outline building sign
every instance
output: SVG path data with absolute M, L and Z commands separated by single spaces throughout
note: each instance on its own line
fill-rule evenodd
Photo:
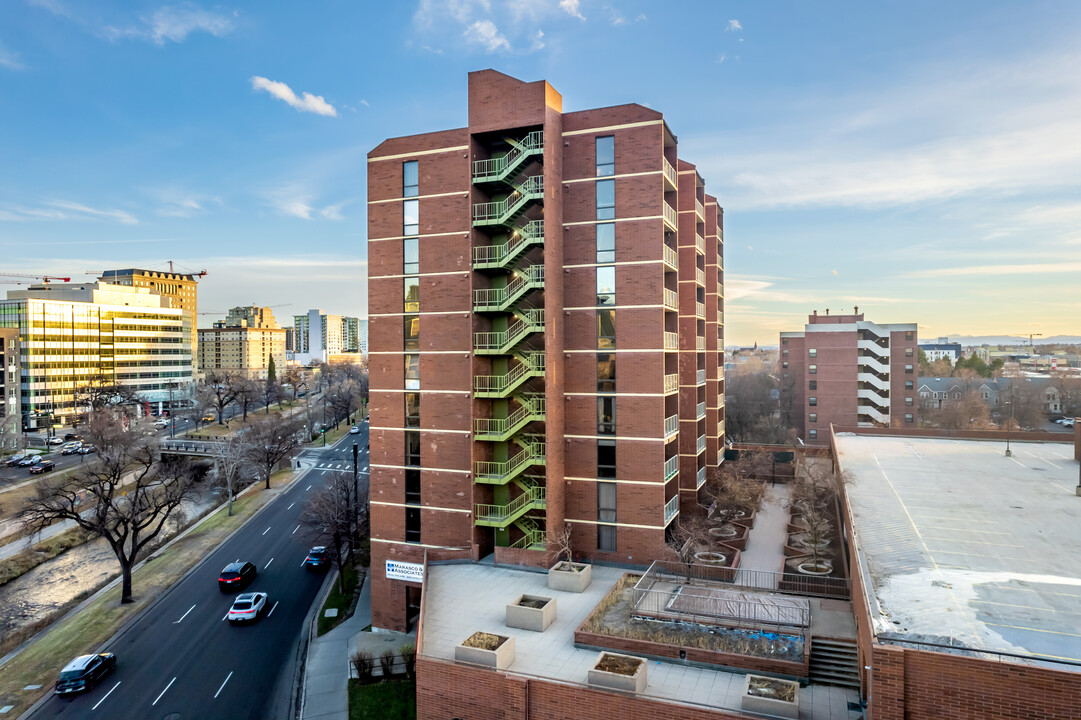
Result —
M 386 579 L 402 580 L 419 583 L 423 582 L 423 564 L 386 560 Z

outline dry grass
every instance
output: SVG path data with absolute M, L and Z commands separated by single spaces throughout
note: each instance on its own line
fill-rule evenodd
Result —
M 633 676 L 641 666 L 643 662 L 641 659 L 618 655 L 604 654 L 595 667 L 599 670 L 629 676 Z
M 462 643 L 463 646 L 489 650 L 496 650 L 507 638 L 498 635 L 477 631 Z
M 763 697 L 773 698 L 787 702 L 794 702 L 798 684 L 793 682 L 761 677 L 752 677 L 749 682 L 748 694 Z
M 80 528 L 72 528 L 36 544 L 32 547 L 0 562 L 0 586 L 21 576 L 30 570 L 74 547 L 84 544 L 88 537 Z
M 60 669 L 71 658 L 98 648 L 122 626 L 164 593 L 182 575 L 194 566 L 253 514 L 273 497 L 270 493 L 254 491 L 234 502 L 234 515 L 230 517 L 220 510 L 187 535 L 159 554 L 151 555 L 145 564 L 135 571 L 133 585 L 136 594 L 134 603 L 121 606 L 119 585 L 109 590 L 78 613 L 59 622 L 4 666 L 0 678 L 0 705 L 14 705 L 12 717 L 16 717 L 33 703 L 42 694 L 42 690 L 26 691 L 24 687 L 33 683 L 47 689 L 52 687 Z

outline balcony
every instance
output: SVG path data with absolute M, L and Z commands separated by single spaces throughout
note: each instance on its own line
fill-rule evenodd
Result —
M 678 184 L 678 180 L 676 171 L 672 165 L 664 158 L 662 156 L 662 170 L 666 186 L 666 191 L 676 191 Z
M 503 528 L 527 512 L 537 509 L 546 509 L 546 495 L 544 486 L 531 487 L 506 505 L 486 504 L 475 504 L 475 525 Z
M 507 285 L 501 288 L 476 289 L 473 293 L 474 312 L 502 312 L 507 310 L 530 291 L 544 288 L 544 265 L 537 264 L 515 271 Z
M 705 484 L 706 478 L 706 471 L 705 467 L 697 469 L 696 482 L 696 490 L 701 488 Z
M 696 454 L 700 454 L 704 452 L 706 448 L 706 437 L 703 433 L 703 435 L 698 436 L 696 443 Z
M 679 420 L 678 415 L 672 415 L 665 418 L 664 431 L 666 441 L 667 440 L 678 435 L 679 427 Z
M 696 407 L 696 419 L 700 420 L 706 417 L 706 402 L 699 402 Z
M 696 267 L 696 274 L 695 276 L 697 284 L 705 287 L 705 271 Z
M 678 297 L 676 291 L 670 290 L 664 287 L 663 292 L 663 305 L 666 310 L 678 311 Z
M 676 210 L 667 203 L 662 201 L 663 222 L 673 231 L 677 230 L 678 223 Z
M 673 271 L 678 271 L 678 255 L 676 251 L 667 245 L 662 245 L 663 251 L 662 259 L 665 266 Z
M 678 334 L 673 332 L 663 332 L 663 349 L 667 351 L 673 351 L 678 350 Z
M 705 304 L 701 302 L 696 302 L 696 317 L 700 319 L 705 319 L 705 315 L 706 313 L 705 308 Z
M 670 481 L 678 475 L 679 460 L 679 456 L 674 456 L 665 460 L 664 468 L 665 482 Z
M 499 201 L 474 204 L 473 209 L 473 226 L 508 225 L 521 215 L 525 210 L 529 202 L 543 199 L 543 176 L 537 175 L 528 178 L 520 184 L 504 199 Z
M 664 394 L 666 395 L 674 393 L 678 391 L 678 374 L 668 374 L 664 376 Z
M 696 232 L 695 240 L 695 244 L 696 252 L 700 254 L 705 255 L 705 241 L 704 237 L 700 234 Z
M 699 220 L 703 222 L 705 221 L 705 212 L 703 203 L 696 199 L 695 204 L 695 213 Z
M 512 176 L 525 162 L 528 158 L 541 154 L 543 147 L 543 131 L 533 131 L 528 134 L 519 142 L 509 140 L 513 146 L 506 155 L 496 158 L 474 161 L 473 166 L 473 183 L 503 181 Z
M 477 354 L 498 355 L 504 355 L 521 342 L 532 333 L 543 332 L 544 328 L 544 313 L 543 308 L 525 311 L 511 323 L 505 331 L 483 332 L 474 333 L 474 349 Z
M 507 461 L 500 462 L 490 461 L 474 461 L 474 482 L 479 483 L 497 485 L 504 485 L 519 476 L 526 470 L 532 467 L 546 465 L 545 442 L 526 442 L 522 450 Z
M 515 228 L 506 242 L 501 244 L 477 247 L 473 249 L 473 269 L 507 269 L 533 246 L 543 244 L 544 238 L 544 220 L 534 220 L 520 227 Z
M 508 396 L 528 380 L 535 377 L 543 377 L 545 369 L 545 355 L 541 352 L 533 352 L 518 358 L 519 362 L 509 371 L 501 375 L 481 376 L 474 376 L 474 391 L 477 397 L 496 398 L 504 398 Z
M 524 396 L 519 398 L 520 406 L 504 418 L 474 418 L 474 440 L 500 442 L 509 439 L 531 422 L 545 420 L 545 398 L 541 395 L 536 396 Z
M 706 347 L 706 342 L 704 337 L 696 337 L 696 350 L 700 352 L 705 351 Z
M 702 369 L 701 370 L 697 370 L 696 375 L 696 385 L 701 385 L 705 384 L 706 380 L 706 370 Z
M 679 497 L 678 494 L 670 499 L 665 505 L 664 510 L 664 525 L 666 528 L 679 513 Z

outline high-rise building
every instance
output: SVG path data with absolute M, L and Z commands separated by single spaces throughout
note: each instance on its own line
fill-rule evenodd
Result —
M 199 368 L 203 372 L 220 369 L 240 372 L 252 379 L 267 379 L 271 360 L 278 370 L 284 367 L 286 360 L 286 331 L 279 326 L 268 307 L 249 306 L 232 308 L 224 321 L 216 321 L 211 329 L 198 329 L 199 343 Z
M 9 291 L 6 300 L 0 300 L 0 327 L 19 329 L 21 411 L 28 429 L 75 422 L 77 415 L 86 409 L 83 390 L 99 382 L 123 384 L 135 390 L 147 403 L 168 401 L 171 388 L 183 387 L 192 381 L 192 332 L 189 312 L 173 306 L 170 300 L 144 286 L 113 285 L 100 281 L 93 283 L 52 284 L 33 286 L 26 290 Z
M 387 140 L 368 154 L 372 572 L 373 624 L 403 630 L 415 614 L 419 587 L 409 576 L 426 551 L 476 560 L 494 553 L 497 563 L 548 566 L 565 525 L 571 529 L 574 554 L 579 557 L 644 565 L 662 555 L 666 537 L 681 513 L 697 513 L 707 469 L 721 463 L 724 443 L 722 210 L 693 165 L 679 158 L 676 138 L 660 112 L 635 104 L 563 113 L 561 95 L 545 81 L 527 83 L 490 70 L 469 74 L 467 127 Z
M 188 314 L 191 331 L 192 355 L 193 362 L 197 362 L 197 338 L 196 329 L 198 325 L 197 296 L 197 288 L 198 278 L 206 274 L 205 271 L 198 273 L 179 273 L 132 268 L 116 270 L 105 270 L 98 279 L 110 284 L 147 288 L 168 300 L 168 306 L 182 310 Z M 193 369 L 197 369 L 197 363 Z
M 293 349 L 293 359 L 298 364 L 309 365 L 314 361 L 327 362 L 330 356 L 346 352 L 359 352 L 359 319 L 354 317 L 330 315 L 319 309 L 312 309 L 307 314 L 294 316 Z
M 21 429 L 20 395 L 20 371 L 19 330 L 13 327 L 9 328 L 0 327 L 0 452 L 17 450 L 19 436 Z
M 358 352 L 360 348 L 360 322 L 358 318 L 342 316 L 341 320 L 342 324 L 342 350 L 345 352 Z
M 828 315 L 811 314 L 803 332 L 780 332 L 781 403 L 788 411 L 801 438 L 809 444 L 828 444 L 830 424 L 840 429 L 876 427 L 918 427 L 917 374 L 917 324 L 877 324 L 866 320 L 856 307 L 853 314 Z

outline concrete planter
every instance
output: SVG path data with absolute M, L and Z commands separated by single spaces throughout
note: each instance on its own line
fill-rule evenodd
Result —
M 631 693 L 640 693 L 645 690 L 647 683 L 647 664 L 644 659 L 628 655 L 606 652 L 601 652 L 597 662 L 598 666 L 607 657 L 618 658 L 636 661 L 639 666 L 633 675 L 628 675 L 597 669 L 596 666 L 588 671 L 588 684 L 605 689 Z
M 799 719 L 799 683 L 791 681 L 748 674 L 745 678 L 741 707 L 743 710 L 781 717 Z M 791 689 L 793 700 L 789 701 L 767 695 L 751 694 L 750 689 L 753 681 L 764 681 L 772 685 Z
M 506 605 L 506 626 L 533 631 L 542 632 L 553 623 L 557 616 L 557 601 L 553 598 L 522 594 L 511 604 Z M 524 601 L 542 602 L 543 606 L 538 608 L 520 604 Z
M 548 572 L 548 588 L 555 590 L 579 593 L 583 592 L 591 583 L 591 565 L 582 563 L 571 563 L 560 561 L 550 568 Z
M 468 646 L 461 643 L 455 647 L 455 660 L 490 667 L 496 669 L 505 669 L 513 663 L 515 658 L 515 637 L 497 636 L 502 642 L 493 650 Z

